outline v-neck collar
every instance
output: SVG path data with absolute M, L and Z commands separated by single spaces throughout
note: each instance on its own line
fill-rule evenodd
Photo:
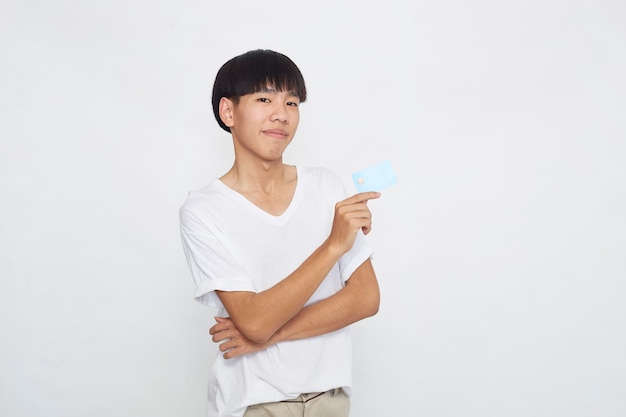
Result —
M 241 204 L 253 213 L 262 218 L 278 224 L 282 224 L 290 219 L 298 204 L 301 197 L 301 190 L 303 186 L 303 177 L 301 168 L 296 165 L 296 186 L 292 197 L 286 209 L 279 215 L 274 215 L 266 211 L 252 202 L 242 194 L 228 186 L 222 181 L 219 178 L 215 180 L 216 183 L 224 192 L 241 201 Z

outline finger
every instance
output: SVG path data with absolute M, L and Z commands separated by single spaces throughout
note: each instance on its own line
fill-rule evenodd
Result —
M 212 341 L 216 343 L 220 342 L 221 341 L 229 339 L 233 339 L 237 337 L 239 337 L 239 333 L 236 331 L 229 329 L 228 330 L 224 330 L 216 333 L 212 336 Z
M 367 205 L 361 203 L 356 205 L 348 206 L 350 211 L 349 212 L 350 215 L 356 218 L 367 218 L 371 217 L 371 212 L 367 206 Z
M 237 341 L 233 340 L 229 340 L 224 342 L 219 345 L 219 350 L 223 352 L 236 348 L 238 345 Z
M 360 203 L 365 203 L 370 200 L 379 198 L 382 195 L 378 192 L 362 192 L 364 193 L 359 193 L 352 196 L 342 201 L 341 203 L 349 204 Z
M 348 224 L 356 230 L 365 226 L 371 225 L 372 221 L 372 214 L 368 211 L 360 211 L 356 212 L 351 212 L 344 217 Z
M 210 334 L 213 334 L 218 332 L 221 331 L 229 329 L 234 329 L 236 328 L 230 318 L 216 317 L 215 318 L 215 319 L 218 323 L 214 325 L 210 328 Z
M 355 194 L 353 197 L 355 197 L 360 201 L 361 201 L 365 202 L 372 199 L 376 199 L 380 197 L 382 193 L 373 191 L 368 191 L 370 192 L 364 192 Z
M 371 218 L 371 212 L 365 203 L 359 203 L 350 205 L 340 206 L 336 208 L 336 215 L 340 217 L 351 218 Z
M 240 355 L 240 353 L 238 353 L 236 349 L 232 349 L 227 351 L 223 355 L 224 359 L 230 359 L 236 357 Z
M 219 333 L 215 333 L 212 337 L 212 341 L 215 343 L 218 343 L 226 339 L 228 339 L 228 336 L 224 335 L 224 332 L 217 332 Z
M 240 356 L 247 353 L 246 349 L 244 349 L 240 346 L 236 346 L 232 348 L 227 350 L 226 350 L 223 356 L 226 359 L 232 359 L 232 358 Z
M 213 335 L 226 330 L 230 329 L 231 327 L 227 325 L 220 323 L 219 324 L 213 325 L 209 330 L 209 334 Z

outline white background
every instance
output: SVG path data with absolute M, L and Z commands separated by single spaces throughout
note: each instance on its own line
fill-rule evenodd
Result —
M 355 353 L 353 416 L 499 417 L 504 416 L 625 416 L 626 407 L 626 4 L 622 1 L 346 1 L 342 2 L 153 0 L 73 1 L 0 0 L 0 415 L 4 417 L 203 416 L 208 373 L 217 349 L 206 335 L 214 312 L 192 301 L 193 288 L 179 241 L 177 211 L 189 191 L 224 173 L 232 161 L 230 137 L 216 126 L 210 108 L 210 92 L 216 71 L 223 62 L 250 49 L 269 48 L 288 54 L 302 70 L 311 96 L 301 108 L 301 127 L 285 162 L 331 167 L 348 181 L 351 172 L 384 159 L 391 160 L 401 181 L 373 204 L 377 269 L 383 295 L 380 314 L 353 326 Z

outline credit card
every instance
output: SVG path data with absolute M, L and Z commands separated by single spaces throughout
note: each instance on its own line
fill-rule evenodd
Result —
M 396 175 L 389 160 L 384 160 L 374 165 L 353 173 L 352 178 L 358 192 L 376 191 L 380 191 L 398 183 L 398 180 Z

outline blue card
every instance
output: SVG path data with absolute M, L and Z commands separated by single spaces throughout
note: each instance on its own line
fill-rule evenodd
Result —
M 390 161 L 386 160 L 379 163 L 356 172 L 352 174 L 352 178 L 358 192 L 376 191 L 380 191 L 393 185 L 397 184 L 398 180 Z

